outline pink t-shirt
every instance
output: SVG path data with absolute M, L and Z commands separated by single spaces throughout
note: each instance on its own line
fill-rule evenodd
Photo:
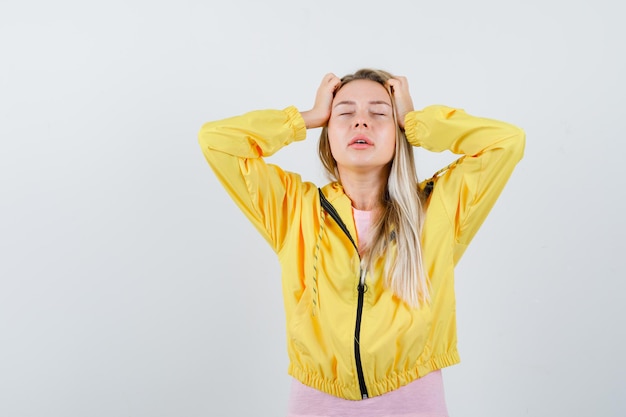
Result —
M 293 378 L 288 407 L 287 417 L 448 417 L 441 370 L 436 370 L 398 389 L 379 396 L 357 401 L 348 400 L 330 395 L 305 385 Z
M 444 393 L 442 374 L 440 370 L 436 370 L 398 389 L 379 396 L 357 401 L 348 400 L 330 395 L 307 386 L 294 379 L 292 385 L 288 408 L 288 417 L 444 417 L 448 416 Z M 363 211 L 352 208 L 357 230 L 357 238 L 360 245 L 367 240 L 372 218 L 370 211 Z

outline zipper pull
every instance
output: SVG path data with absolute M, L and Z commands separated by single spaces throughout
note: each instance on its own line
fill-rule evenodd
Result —
M 366 275 L 367 271 L 362 268 L 360 270 L 360 276 L 359 283 L 357 288 L 359 292 L 361 292 L 365 293 L 367 289 L 366 286 L 365 282 L 366 280 Z

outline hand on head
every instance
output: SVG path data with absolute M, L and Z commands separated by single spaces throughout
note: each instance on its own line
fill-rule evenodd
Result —
M 396 76 L 387 81 L 387 85 L 390 89 L 392 95 L 395 99 L 397 121 L 400 127 L 404 129 L 404 124 L 405 116 L 410 112 L 414 110 L 412 99 L 410 95 L 407 77 Z
M 331 107 L 334 95 L 334 92 L 339 85 L 341 81 L 336 75 L 330 73 L 325 75 L 317 91 L 314 105 L 312 109 L 301 113 L 304 119 L 307 128 L 315 128 L 325 126 L 327 123 L 331 113 Z

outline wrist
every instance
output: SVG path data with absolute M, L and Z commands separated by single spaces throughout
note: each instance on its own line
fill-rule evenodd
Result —
M 310 110 L 301 112 L 301 115 L 305 123 L 306 129 L 311 129 L 321 127 L 326 123 L 326 119 L 322 114 L 322 116 L 317 113 L 313 110 Z

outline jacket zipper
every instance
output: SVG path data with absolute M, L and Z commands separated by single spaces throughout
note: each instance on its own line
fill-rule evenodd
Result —
M 360 270 L 357 289 L 358 293 L 357 309 L 354 338 L 354 354 L 358 380 L 362 399 L 368 399 L 368 392 L 362 367 L 360 348 L 360 333 L 362 318 L 362 314 L 364 302 L 364 295 L 366 291 L 366 287 L 365 283 L 361 283 L 362 271 Z M 325 211 L 332 217 L 349 239 L 357 252 L 360 261 L 360 255 L 358 252 L 358 248 L 355 242 L 346 226 L 332 204 L 327 200 L 320 189 L 319 190 L 321 204 Z
M 362 399 L 368 398 L 368 393 L 365 381 L 361 362 L 360 347 L 360 333 L 362 314 L 364 299 L 366 288 L 364 283 L 362 284 L 359 278 L 358 291 L 358 296 L 357 311 L 354 342 L 355 362 L 356 362 L 357 372 Z

